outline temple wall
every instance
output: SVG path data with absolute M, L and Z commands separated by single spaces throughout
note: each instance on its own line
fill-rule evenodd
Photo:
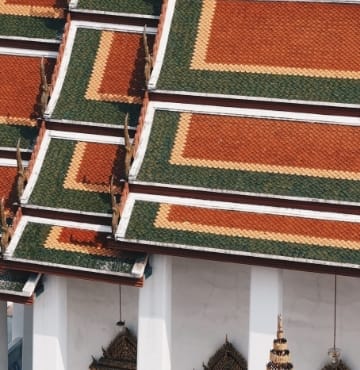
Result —
M 172 334 L 172 370 L 197 369 L 202 369 L 202 362 L 206 362 L 225 341 L 226 334 L 229 339 L 243 355 L 247 357 L 249 290 L 250 269 L 246 266 L 235 264 L 179 258 L 173 258 L 173 292 L 172 303 L 173 311 Z
M 92 356 L 98 359 L 102 354 L 101 347 L 106 348 L 110 342 L 116 335 L 118 331 L 116 323 L 119 319 L 119 289 L 118 285 L 99 282 L 88 281 L 76 279 L 69 279 L 68 284 L 68 359 L 69 369 L 87 370 L 92 360 Z M 137 329 L 138 293 L 138 288 L 122 286 L 122 316 L 130 330 L 136 333 Z
M 178 258 L 173 257 L 172 299 L 172 370 L 202 370 L 202 362 L 207 362 L 209 358 L 224 342 L 226 334 L 238 350 L 247 358 L 248 348 L 248 328 L 250 273 L 250 267 L 236 264 Z M 327 359 L 327 351 L 333 340 L 333 276 L 293 271 L 284 271 L 284 326 L 292 357 L 292 361 L 297 370 L 320 370 Z M 92 355 L 98 358 L 101 354 L 101 346 L 106 347 L 115 336 L 117 332 L 116 322 L 119 316 L 119 290 L 117 285 L 73 279 L 68 279 L 68 362 L 73 369 L 88 369 Z M 337 334 L 337 346 L 341 348 L 344 360 L 353 369 L 357 369 L 360 358 L 358 348 L 360 328 L 360 279 L 344 277 L 338 277 Z M 123 317 L 131 331 L 137 333 L 138 297 L 138 288 L 123 287 Z

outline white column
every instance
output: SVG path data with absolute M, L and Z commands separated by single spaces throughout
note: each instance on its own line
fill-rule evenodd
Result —
M 8 368 L 8 346 L 7 315 L 7 302 L 5 301 L 0 301 L 0 370 L 7 370 Z
M 137 370 L 171 370 L 171 299 L 172 277 L 172 262 L 171 257 L 155 255 L 152 259 L 152 275 L 144 282 L 144 287 L 140 289 L 139 296 L 138 340 L 137 355 Z
M 251 270 L 250 295 L 249 320 L 249 336 L 248 359 L 248 370 L 264 370 L 269 360 L 269 352 L 272 348 L 273 340 L 276 336 L 277 324 L 277 316 L 282 313 L 282 300 L 283 292 L 282 271 L 277 269 L 259 267 L 253 266 Z
M 22 370 L 33 370 L 32 364 L 33 360 L 33 305 L 24 305 L 24 319 L 23 334 L 22 357 Z
M 53 276 L 46 276 L 44 283 L 44 291 L 35 301 L 33 307 L 33 369 L 40 370 L 46 370 L 50 369 L 57 370 L 67 370 L 67 290 L 66 279 Z M 86 338 L 83 339 L 86 343 Z
M 22 338 L 23 336 L 24 315 L 24 306 L 25 305 L 21 304 L 14 303 L 13 307 L 12 328 L 12 341 L 17 338 Z

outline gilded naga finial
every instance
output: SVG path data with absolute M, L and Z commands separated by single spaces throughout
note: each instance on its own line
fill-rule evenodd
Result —
M 149 47 L 148 42 L 146 30 L 146 25 L 144 26 L 143 35 L 143 40 L 144 56 L 145 62 L 144 71 L 145 81 L 147 86 L 148 80 L 149 82 L 151 72 L 153 65 L 152 56 L 151 56 Z
M 128 179 L 130 168 L 131 163 L 133 158 L 134 151 L 134 147 L 130 140 L 128 124 L 129 120 L 129 114 L 127 113 L 125 118 L 124 129 L 125 151 L 126 149 L 125 158 L 125 178 Z
M 1 236 L 0 241 L 1 255 L 4 256 L 5 252 L 10 240 L 12 232 L 12 228 L 7 224 L 6 220 L 5 207 L 5 202 L 3 197 L 0 202 L 0 208 L 1 228 Z
M 25 170 L 22 161 L 20 147 L 20 138 L 17 143 L 16 151 L 17 171 L 18 174 L 17 179 L 17 195 L 19 202 L 24 190 L 24 188 L 28 179 L 28 173 L 26 169 Z
M 44 58 L 41 58 L 40 70 L 41 80 L 41 89 L 40 106 L 40 110 L 41 116 L 42 118 L 44 114 L 46 109 L 50 94 L 50 87 L 48 83 L 47 84 L 47 79 L 46 75 Z

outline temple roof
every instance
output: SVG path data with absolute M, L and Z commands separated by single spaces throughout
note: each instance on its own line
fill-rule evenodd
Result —
M 37 169 L 33 171 L 29 180 L 29 184 L 21 199 L 23 204 L 85 212 L 100 213 L 111 213 L 110 181 L 113 174 L 118 181 L 123 177 L 124 165 L 124 140 L 117 137 L 70 133 L 48 130 L 45 134 L 39 152 L 39 158 L 37 162 Z
M 155 252 L 242 262 L 271 265 L 270 261 L 283 261 L 296 268 L 335 267 L 355 274 L 360 265 L 358 230 L 360 209 L 359 174 L 360 77 L 359 62 L 360 8 L 358 4 L 331 2 L 216 0 L 175 0 L 69 1 L 40 0 L 35 6 L 28 0 L 0 0 L 0 36 L 0 43 L 6 47 L 0 47 L 0 168 L 7 208 L 13 202 L 16 176 L 25 184 L 19 205 L 14 205 L 12 227 L 5 225 L 6 241 L 12 237 L 1 264 L 9 268 L 55 273 L 141 285 L 143 272 L 135 276 L 132 272 L 140 253 Z M 26 172 L 18 173 L 15 166 L 15 146 L 20 138 L 21 158 L 28 161 Z M 46 83 L 40 72 L 41 60 L 45 61 Z M 53 51 L 64 28 L 58 53 Z
M 66 8 L 67 4 L 66 0 L 37 0 L 35 6 L 33 1 L 29 0 L 22 1 L 14 0 L 0 0 L 0 36 L 15 37 L 24 39 L 29 38 L 34 39 L 56 39 L 61 37 L 62 32 L 65 21 L 64 9 Z
M 126 13 L 140 15 L 148 15 L 159 16 L 160 14 L 162 0 L 155 0 L 151 1 L 145 0 L 121 0 L 123 1 L 113 0 L 102 1 L 94 0 L 71 0 L 69 6 L 72 11 L 81 10 L 90 10 L 98 12 L 115 13 Z
M 215 192 L 238 193 L 256 193 L 286 197 L 318 198 L 339 201 L 360 202 L 359 180 L 360 176 L 358 159 L 360 152 L 360 118 L 355 118 L 299 114 L 282 114 L 274 111 L 235 109 L 178 104 L 160 103 L 150 103 L 148 108 L 142 135 L 143 143 L 136 156 L 129 178 L 132 183 L 136 183 L 183 188 L 188 190 L 197 189 Z
M 31 303 L 34 292 L 37 285 L 40 279 L 41 275 L 27 272 L 20 271 L 16 271 L 0 270 L 0 297 L 2 300 L 6 300 L 22 303 Z
M 27 216 L 22 216 L 15 233 L 4 256 L 6 262 L 24 266 L 42 272 L 55 271 L 73 271 L 90 275 L 110 275 L 115 281 L 122 279 L 131 283 L 141 285 L 147 258 L 145 254 L 131 254 L 107 246 L 107 239 L 112 229 L 108 226 L 81 223 L 70 221 L 65 221 Z
M 225 0 L 177 1 L 169 1 L 165 23 L 167 28 L 171 24 L 170 33 L 163 32 L 160 49 L 165 55 L 163 62 L 158 60 L 158 64 L 150 82 L 151 89 L 192 93 L 238 96 L 259 99 L 266 99 L 321 102 L 333 105 L 360 104 L 360 69 L 358 61 L 360 57 L 358 46 L 360 42 L 360 7 L 356 4 L 313 2 Z
M 145 85 L 144 72 L 143 35 L 144 27 L 128 26 L 84 23 L 72 20 L 66 45 L 54 91 L 45 115 L 49 120 L 66 121 L 89 122 L 104 124 L 120 125 L 124 124 L 126 114 L 130 113 L 130 125 L 137 125 Z M 148 32 L 152 33 L 155 31 L 148 28 Z
M 118 241 L 128 243 L 131 250 L 131 244 L 136 244 L 138 249 L 150 252 L 157 246 L 162 252 L 181 251 L 185 254 L 189 251 L 196 251 L 217 254 L 227 254 L 233 256 L 249 256 L 261 259 L 268 258 L 276 260 L 284 260 L 314 264 L 325 264 L 360 269 L 360 238 L 360 216 L 335 213 L 310 211 L 201 200 L 195 199 L 159 196 L 136 193 L 129 194 L 116 235 Z

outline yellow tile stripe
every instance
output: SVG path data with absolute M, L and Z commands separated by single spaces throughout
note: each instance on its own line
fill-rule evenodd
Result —
M 341 239 L 335 239 L 315 237 L 308 235 L 300 235 L 280 233 L 264 231 L 259 231 L 248 229 L 243 229 L 219 226 L 214 226 L 206 225 L 206 220 L 204 220 L 204 224 L 196 224 L 188 222 L 177 222 L 169 220 L 168 216 L 172 206 L 168 204 L 161 204 L 154 222 L 154 226 L 157 228 L 186 231 L 201 233 L 208 233 L 216 235 L 235 237 L 241 237 L 254 239 L 267 240 L 278 242 L 300 243 L 325 247 L 332 247 L 345 248 L 353 250 L 360 250 L 360 242 L 352 241 Z
M 25 16 L 39 17 L 52 18 L 60 18 L 64 17 L 64 13 L 63 9 L 51 7 L 38 6 L 34 5 L 26 5 L 6 4 L 6 0 L 0 0 L 0 14 L 16 15 Z
M 59 241 L 60 235 L 61 235 L 62 227 L 57 226 L 53 226 L 43 246 L 48 249 L 59 250 L 71 252 L 75 252 L 85 254 L 96 255 L 110 257 L 116 257 L 120 254 L 117 251 L 110 249 L 101 248 L 97 247 L 93 247 L 83 244 L 64 243 Z
M 37 123 L 37 121 L 33 119 L 29 119 L 21 117 L 14 117 L 0 116 L 0 124 L 11 125 L 30 126 L 35 127 Z
M 251 163 L 200 159 L 184 157 L 183 155 L 188 138 L 192 114 L 190 113 L 181 113 L 176 134 L 174 143 L 169 162 L 173 165 L 201 167 L 216 168 L 227 170 L 236 170 L 269 173 L 274 173 L 292 175 L 339 179 L 352 180 L 360 180 L 360 172 L 343 171 L 335 170 L 326 170 L 303 167 L 297 167 L 277 165 L 266 165 L 258 163 Z M 254 145 L 256 145 L 256 139 L 254 139 Z M 222 156 L 220 152 L 218 156 Z
M 110 53 L 113 41 L 114 36 L 114 32 L 108 31 L 102 31 L 100 41 L 95 60 L 92 72 L 86 92 L 85 98 L 89 100 L 103 101 L 107 101 L 125 103 L 132 103 L 141 104 L 143 100 L 139 97 L 135 96 L 130 96 L 119 94 L 101 93 L 99 92 L 104 75 L 108 58 Z
M 87 184 L 82 182 L 78 182 L 77 175 L 81 166 L 82 160 L 84 156 L 86 148 L 86 142 L 79 142 L 75 145 L 75 149 L 63 184 L 64 189 L 87 191 L 92 192 L 100 192 L 105 193 L 109 192 L 109 186 L 105 185 L 91 184 Z
M 257 73 L 281 75 L 289 75 L 313 77 L 322 77 L 354 79 L 360 79 L 360 72 L 356 71 L 336 70 L 288 67 L 258 65 L 242 64 L 210 63 L 206 62 L 206 57 L 211 34 L 212 23 L 214 18 L 217 0 L 203 0 L 202 10 L 198 26 L 198 30 L 192 59 L 190 69 L 227 72 Z

